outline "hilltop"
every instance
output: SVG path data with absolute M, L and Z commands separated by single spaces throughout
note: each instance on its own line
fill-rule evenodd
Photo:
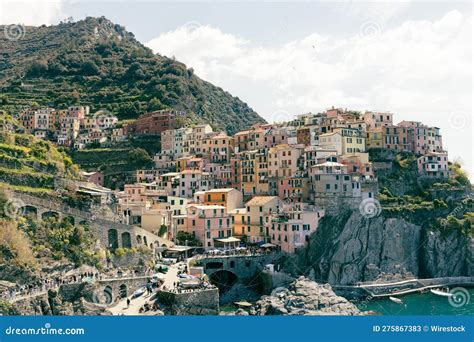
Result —
M 23 34 L 18 40 L 9 40 L 3 33 L 0 37 L 1 52 L 0 60 L 0 109 L 13 113 L 24 107 L 34 105 L 64 108 L 74 104 L 89 105 L 92 111 L 104 109 L 116 113 L 120 119 L 133 119 L 143 112 L 172 107 L 189 112 L 189 120 L 197 122 L 208 122 L 216 128 L 223 129 L 232 134 L 253 124 L 265 121 L 247 105 L 238 98 L 196 76 L 191 68 L 178 61 L 156 54 L 135 39 L 134 35 L 103 17 L 97 18 L 88 17 L 84 20 L 51 26 L 25 27 Z M 0 32 L 4 32 L 4 27 L 0 25 Z

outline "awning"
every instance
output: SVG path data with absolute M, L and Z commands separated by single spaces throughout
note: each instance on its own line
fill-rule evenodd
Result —
M 260 246 L 260 247 L 264 248 L 268 248 L 275 247 L 275 245 L 270 243 L 265 243 Z
M 226 243 L 240 242 L 240 239 L 233 237 L 227 237 L 229 238 L 215 239 L 215 240 L 219 242 Z
M 185 246 L 175 246 L 173 247 L 167 248 L 166 251 L 177 252 L 183 252 L 188 251 L 194 248 L 195 247 Z

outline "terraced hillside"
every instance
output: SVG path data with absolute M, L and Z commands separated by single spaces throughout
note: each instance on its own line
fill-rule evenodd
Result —
M 135 118 L 143 112 L 171 107 L 189 112 L 189 120 L 199 122 L 208 122 L 217 128 L 224 129 L 231 133 L 247 127 L 256 122 L 265 122 L 262 118 L 238 98 L 196 76 L 191 68 L 173 59 L 154 54 L 134 38 L 132 33 L 102 17 L 103 18 L 89 18 L 73 23 L 63 23 L 55 26 L 25 27 L 24 34 L 17 40 L 10 40 L 3 34 L 4 27 L 0 26 L 0 94 L 0 108 L 12 113 L 25 106 L 36 104 L 61 108 L 76 104 L 89 105 L 92 110 L 107 109 L 117 114 L 120 119 Z
M 22 190 L 34 191 L 35 189 L 39 191 L 46 191 L 54 189 L 54 180 L 59 177 L 70 178 L 79 178 L 79 170 L 65 153 L 59 151 L 52 143 L 37 139 L 31 135 L 16 133 L 14 121 L 8 116 L 3 113 L 0 117 L 0 185 L 5 185 Z

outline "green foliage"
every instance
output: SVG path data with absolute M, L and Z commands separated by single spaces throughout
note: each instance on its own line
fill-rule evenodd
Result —
M 167 233 L 168 229 L 169 228 L 165 225 L 161 225 L 160 228 L 158 235 L 162 237 L 163 236 Z
M 451 172 L 453 172 L 453 178 L 461 185 L 466 186 L 470 186 L 470 181 L 467 174 L 463 169 L 462 171 L 461 165 L 458 163 L 454 163 L 449 166 Z
M 35 250 L 37 253 L 46 249 L 51 251 L 51 256 L 58 260 L 66 258 L 78 265 L 85 264 L 97 266 L 100 260 L 99 256 L 93 250 L 94 244 L 94 240 L 88 226 L 80 225 L 74 225 L 67 220 L 58 221 L 56 218 L 50 218 L 40 222 L 34 220 L 28 219 L 21 223 L 21 227 L 27 234 L 36 247 Z
M 16 309 L 14 304 L 6 300 L 2 299 L 0 299 L 0 311 L 1 315 L 18 315 L 18 313 Z
M 450 214 L 447 218 L 441 218 L 437 220 L 438 224 L 438 229 L 440 229 L 443 233 L 448 234 L 453 231 L 456 230 L 465 235 L 470 237 L 474 236 L 474 212 L 468 212 L 462 218 L 458 218 Z
M 112 23 L 104 18 L 88 18 L 81 21 L 45 27 L 28 27 L 28 34 L 22 39 L 14 41 L 2 40 L 3 62 L 0 66 L 0 78 L 2 79 L 0 107 L 13 113 L 25 106 L 30 106 L 35 102 L 42 106 L 62 108 L 78 103 L 90 105 L 93 111 L 104 109 L 117 113 L 120 119 L 136 118 L 140 114 L 147 111 L 171 107 L 189 112 L 200 121 L 205 121 L 232 133 L 263 120 L 255 112 L 239 99 L 195 76 L 193 71 L 178 61 L 159 55 L 155 55 L 121 27 Z
M 195 246 L 200 246 L 201 244 L 199 240 L 194 236 L 190 233 L 182 231 L 179 231 L 177 234 L 176 239 L 180 245 Z
M 67 156 L 64 152 L 57 149 L 52 143 L 36 138 L 32 135 L 15 133 L 13 129 L 0 131 L 0 182 L 12 185 L 18 187 L 43 188 L 48 188 L 52 189 L 54 184 L 54 177 L 66 177 L 77 178 L 79 174 L 78 168 L 72 162 L 71 158 Z M 7 114 L 0 114 L 0 124 L 15 127 L 16 123 Z

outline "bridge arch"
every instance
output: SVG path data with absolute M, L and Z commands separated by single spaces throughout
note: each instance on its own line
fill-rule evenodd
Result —
M 59 213 L 55 211 L 46 211 L 41 214 L 41 220 L 47 220 L 53 218 L 57 220 L 61 219 L 60 218 L 60 213 Z
M 116 229 L 109 229 L 108 232 L 108 247 L 112 249 L 117 249 L 119 246 L 118 237 L 118 233 Z
M 125 248 L 131 248 L 132 246 L 131 241 L 131 237 L 129 232 L 123 232 L 121 235 L 122 243 L 122 247 Z
M 127 286 L 125 284 L 121 284 L 119 287 L 119 297 L 122 299 L 128 297 Z
M 75 221 L 76 221 L 74 217 L 72 216 L 65 216 L 64 218 L 63 216 L 63 221 L 66 222 L 70 223 L 71 225 L 75 225 Z
M 220 293 L 223 293 L 229 290 L 238 280 L 238 278 L 236 274 L 227 270 L 218 270 L 210 275 L 209 278 L 210 282 L 219 288 Z
M 23 208 L 24 212 L 24 216 L 29 218 L 36 219 L 37 219 L 38 215 L 38 210 L 36 207 L 28 205 L 25 205 Z
M 103 292 L 106 304 L 111 304 L 113 301 L 113 290 L 111 286 L 109 285 L 108 285 L 104 288 Z

